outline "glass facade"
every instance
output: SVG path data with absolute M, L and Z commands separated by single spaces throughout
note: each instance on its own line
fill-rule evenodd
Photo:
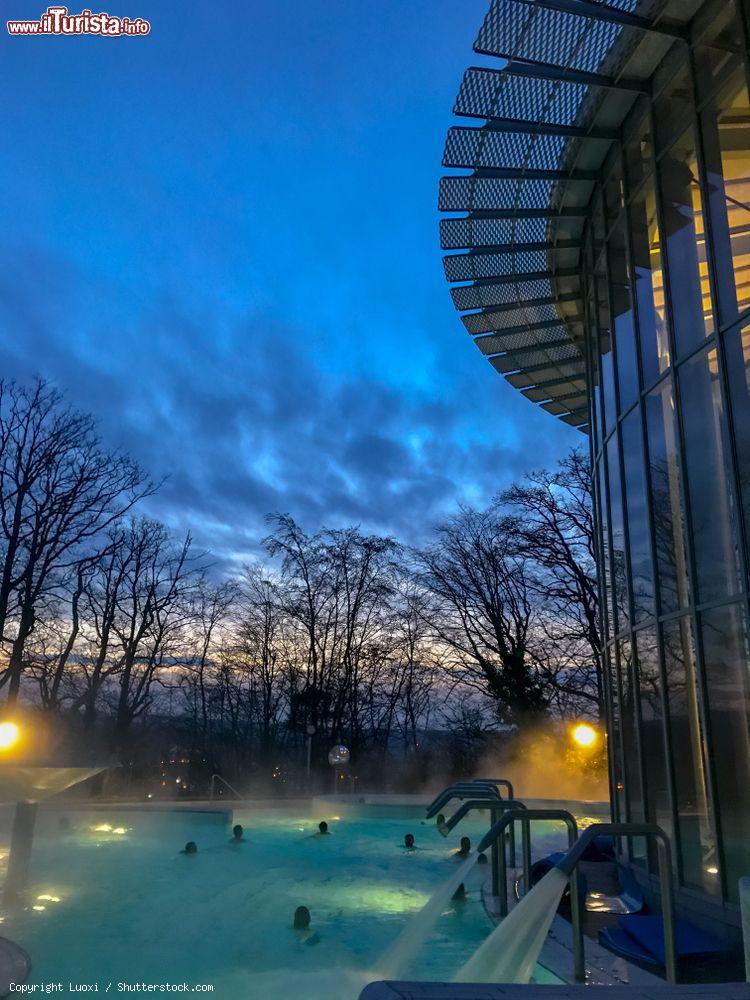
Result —
M 592 200 L 585 234 L 583 292 L 594 494 L 598 508 L 600 580 L 607 650 L 606 687 L 613 808 L 616 820 L 656 822 L 672 836 L 679 885 L 730 907 L 738 901 L 738 877 L 750 874 L 750 637 L 748 595 L 750 519 L 750 109 L 746 36 L 748 14 L 731 1 L 718 5 L 704 29 L 671 46 L 669 72 L 654 72 L 652 93 L 633 104 Z M 643 844 L 630 845 L 630 862 L 647 870 L 654 862 Z

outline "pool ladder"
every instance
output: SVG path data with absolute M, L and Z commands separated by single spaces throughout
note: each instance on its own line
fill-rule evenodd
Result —
M 209 801 L 213 802 L 215 798 L 216 786 L 217 781 L 227 788 L 231 793 L 235 795 L 237 799 L 243 799 L 243 797 L 231 784 L 218 773 L 214 773 L 211 777 L 209 797 Z

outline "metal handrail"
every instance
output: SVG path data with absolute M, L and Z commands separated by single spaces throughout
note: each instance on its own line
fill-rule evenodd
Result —
M 501 778 L 499 779 L 494 778 L 492 779 L 477 779 L 477 781 L 485 782 L 492 785 L 505 787 L 507 791 L 507 798 L 512 801 L 515 797 L 513 785 L 510 780 Z
M 514 799 L 515 797 L 512 783 L 508 779 L 478 778 L 467 781 L 463 781 L 455 782 L 445 788 L 432 802 L 427 808 L 427 818 L 431 818 L 448 800 L 443 799 L 447 792 L 461 788 L 476 789 L 474 788 L 489 789 L 494 789 L 499 793 L 499 786 L 503 786 L 506 790 L 508 799 Z
M 240 801 L 243 797 L 231 784 L 218 773 L 214 773 L 211 777 L 209 799 L 209 801 L 213 802 L 215 793 L 215 784 L 218 779 L 224 786 L 226 786 Z
M 463 803 L 450 819 L 437 828 L 444 837 L 471 811 L 478 809 L 490 809 L 490 830 L 498 825 L 497 813 L 506 814 L 510 812 L 524 811 L 526 807 L 524 803 L 518 800 L 513 801 L 500 799 L 495 801 L 479 799 L 474 799 Z M 501 882 L 505 886 L 507 878 L 505 843 L 500 851 L 497 841 L 493 841 L 491 853 L 491 891 L 493 896 L 499 896 Z M 515 835 L 514 828 L 511 824 L 509 832 L 509 846 L 512 867 L 515 867 L 516 858 Z M 490 845 L 486 835 L 480 844 Z M 480 845 L 478 853 L 485 849 Z
M 530 839 L 530 828 L 533 821 L 561 820 L 567 825 L 570 852 L 578 841 L 578 830 L 576 820 L 569 811 L 553 809 L 523 809 L 509 811 L 494 825 L 478 846 L 479 852 L 490 846 L 498 853 L 499 865 L 499 893 L 492 893 L 499 896 L 500 912 L 503 917 L 508 914 L 507 881 L 507 870 L 505 858 L 505 840 L 504 833 L 507 827 L 512 831 L 517 820 L 522 824 L 522 859 L 524 881 L 526 892 L 530 889 L 531 852 Z M 574 974 L 577 981 L 585 981 L 585 969 L 583 933 L 583 916 L 580 902 L 577 869 L 575 865 L 569 876 L 571 901 L 571 920 L 573 935 Z
M 502 797 L 494 786 L 481 786 L 471 783 L 457 783 L 443 790 L 427 809 L 426 818 L 431 820 L 449 802 L 455 798 L 460 799 L 484 797 L 498 800 Z
M 623 823 L 596 823 L 587 828 L 557 866 L 562 872 L 571 877 L 587 848 L 596 837 L 601 835 L 624 836 L 629 838 L 634 836 L 651 837 L 657 840 L 657 856 L 659 873 L 665 956 L 665 970 L 667 981 L 676 984 L 678 979 L 677 957 L 675 939 L 673 884 L 671 846 L 668 836 L 662 828 L 655 824 Z

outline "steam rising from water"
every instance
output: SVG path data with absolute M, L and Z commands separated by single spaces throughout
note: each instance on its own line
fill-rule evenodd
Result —
M 565 799 L 602 801 L 609 798 L 605 752 L 601 750 L 595 752 L 581 751 L 571 743 L 567 731 L 552 723 L 546 723 L 514 733 L 503 748 L 487 753 L 482 759 L 476 773 L 477 777 L 502 777 L 512 780 L 517 798 Z

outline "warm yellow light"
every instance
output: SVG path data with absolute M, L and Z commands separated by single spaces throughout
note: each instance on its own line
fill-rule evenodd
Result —
M 587 723 L 580 723 L 573 728 L 572 733 L 573 740 L 580 746 L 586 748 L 590 748 L 594 746 L 598 739 L 598 735 L 595 729 Z
M 4 722 L 0 724 L 0 750 L 4 750 L 9 749 L 16 744 L 20 737 L 20 731 L 18 726 L 12 722 Z

